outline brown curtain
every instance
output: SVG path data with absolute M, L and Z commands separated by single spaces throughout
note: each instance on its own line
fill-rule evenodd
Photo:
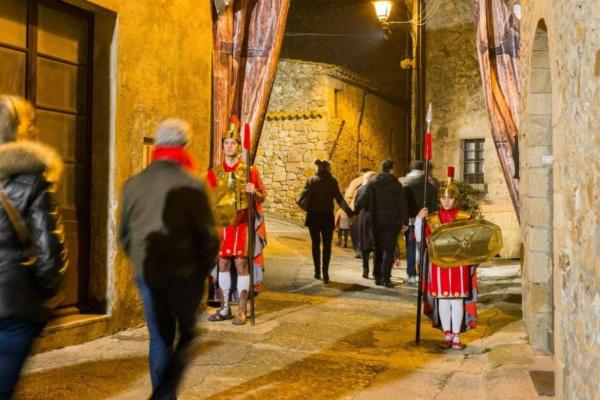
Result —
M 473 8 L 475 21 L 477 28 L 477 46 L 482 80 L 492 135 L 505 178 L 516 213 L 519 219 L 520 203 L 517 180 L 518 172 L 518 156 L 517 151 L 518 121 L 520 86 L 518 62 L 519 56 L 519 29 L 518 22 L 509 9 L 505 0 L 473 0 Z
M 241 123 L 249 122 L 251 126 L 253 149 L 253 158 L 256 153 L 274 79 L 285 28 L 289 4 L 289 0 L 235 0 L 232 5 L 220 15 L 214 25 L 213 84 L 212 163 L 218 163 L 221 157 L 220 141 L 227 128 L 230 116 L 235 113 L 240 119 Z

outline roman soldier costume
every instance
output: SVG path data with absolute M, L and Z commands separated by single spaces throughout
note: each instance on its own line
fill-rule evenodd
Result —
M 249 215 L 248 202 L 246 194 L 247 174 L 247 165 L 237 157 L 235 164 L 229 165 L 224 161 L 209 171 L 206 177 L 210 187 L 214 189 L 214 197 L 215 211 L 218 223 L 221 227 L 220 234 L 221 243 L 218 255 L 221 268 L 215 267 L 212 274 L 213 279 L 219 286 L 216 293 L 217 298 L 221 305 L 218 311 L 209 317 L 209 321 L 220 321 L 232 318 L 229 307 L 229 299 L 239 299 L 238 312 L 233 320 L 233 324 L 244 324 L 246 319 L 246 305 L 249 293 L 249 276 L 240 274 L 239 264 L 244 263 L 248 255 L 248 227 Z M 250 170 L 250 183 L 254 184 L 253 207 L 255 218 L 254 228 L 256 233 L 255 248 L 251 250 L 252 265 L 247 268 L 254 268 L 254 292 L 260 291 L 263 273 L 263 249 L 266 244 L 266 233 L 262 205 L 266 196 L 266 191 L 257 168 L 252 166 Z M 228 138 L 234 139 L 237 143 L 241 144 L 239 124 L 234 116 L 228 131 L 224 137 L 223 142 Z M 233 263 L 238 267 L 237 276 L 232 276 L 229 266 L 225 272 L 222 266 L 224 260 L 228 260 L 227 266 Z M 237 297 L 231 290 L 237 286 Z
M 462 349 L 466 346 L 460 342 L 459 334 L 476 327 L 477 278 L 476 265 L 465 265 L 460 258 L 454 258 L 454 265 L 439 265 L 432 261 L 428 263 L 428 280 L 422 283 L 424 290 L 426 287 L 425 312 L 432 320 L 434 327 L 441 329 L 444 333 L 444 339 L 440 342 L 440 347 Z M 426 221 L 425 233 L 430 253 L 432 245 L 431 237 L 445 225 L 471 219 L 471 213 L 460 210 L 458 205 L 460 194 L 459 189 L 453 179 L 454 173 L 454 167 L 448 167 L 448 181 L 442 185 L 438 192 L 438 198 L 446 197 L 455 199 L 454 207 L 450 209 L 443 209 L 428 215 Z M 422 219 L 417 217 L 415 232 L 420 237 Z

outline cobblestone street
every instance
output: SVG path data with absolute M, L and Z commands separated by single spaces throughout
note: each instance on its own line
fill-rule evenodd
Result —
M 363 279 L 360 261 L 354 258 L 352 250 L 335 247 L 331 268 L 331 282 L 326 286 L 312 278 L 308 233 L 301 227 L 270 219 L 265 290 L 257 300 L 256 326 L 235 327 L 230 322 L 208 323 L 204 313 L 199 324 L 201 336 L 194 349 L 194 356 L 180 392 L 180 399 L 451 399 L 462 398 L 527 400 L 539 398 L 530 377 L 531 370 L 552 370 L 552 359 L 534 352 L 529 345 L 522 325 L 519 268 L 518 262 L 480 269 L 479 327 L 463 336 L 468 346 L 464 352 L 437 349 L 440 332 L 431 328 L 427 318 L 423 323 L 421 346 L 414 344 L 416 288 L 399 282 L 406 270 L 396 267 L 393 272 L 397 287 L 390 289 L 375 286 L 374 281 Z M 150 385 L 147 367 L 148 336 L 144 326 L 91 342 L 37 355 L 30 359 L 16 399 L 142 399 L 148 397 Z

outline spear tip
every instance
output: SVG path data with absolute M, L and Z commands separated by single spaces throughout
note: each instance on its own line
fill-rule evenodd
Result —
M 431 123 L 433 119 L 432 104 L 430 101 L 427 113 L 426 120 L 429 123 Z

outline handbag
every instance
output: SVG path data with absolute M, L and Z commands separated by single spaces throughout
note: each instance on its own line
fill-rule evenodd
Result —
M 305 187 L 296 201 L 297 205 L 304 211 L 307 212 L 308 210 L 309 203 L 310 199 L 310 185 L 311 181 L 310 178 L 307 182 Z
M 16 208 L 5 192 L 3 187 L 0 183 L 0 202 L 15 232 L 25 251 L 25 253 L 28 259 L 34 257 L 33 243 L 31 239 L 30 233 L 20 213 Z

